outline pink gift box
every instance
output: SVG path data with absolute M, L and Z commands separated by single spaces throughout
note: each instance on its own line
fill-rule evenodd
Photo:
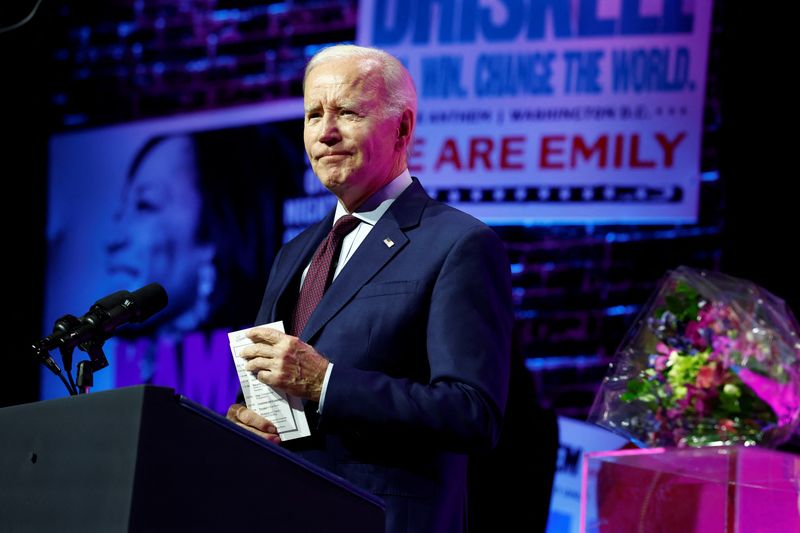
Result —
M 658 448 L 585 453 L 583 467 L 581 505 L 581 532 L 604 533 L 747 533 L 800 532 L 800 456 L 756 447 L 708 447 L 703 448 L 670 449 Z

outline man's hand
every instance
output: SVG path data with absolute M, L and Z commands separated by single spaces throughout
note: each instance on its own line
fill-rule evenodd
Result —
M 245 368 L 254 373 L 259 381 L 298 397 L 319 402 L 323 382 L 329 361 L 317 352 L 313 348 L 296 337 L 285 334 L 275 329 L 264 327 L 251 328 L 247 335 L 255 344 L 244 347 L 239 355 L 247 361 Z
M 227 414 L 227 418 L 242 427 L 276 444 L 280 444 L 281 440 L 278 434 L 277 428 L 270 421 L 241 404 L 234 404 L 229 407 Z

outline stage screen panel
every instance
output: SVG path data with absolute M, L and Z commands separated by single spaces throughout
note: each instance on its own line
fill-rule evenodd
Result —
M 145 383 L 168 386 L 222 413 L 237 395 L 238 385 L 226 332 L 251 325 L 259 308 L 271 263 L 284 238 L 283 199 L 305 193 L 303 182 L 307 166 L 302 144 L 302 102 L 291 101 L 181 116 L 56 135 L 50 141 L 50 153 L 44 334 L 51 332 L 55 320 L 67 313 L 81 317 L 96 300 L 119 290 L 133 291 L 154 281 L 163 285 L 169 295 L 169 306 L 141 325 L 125 328 L 104 346 L 110 366 L 95 374 L 95 390 Z M 57 377 L 43 369 L 41 395 L 45 399 L 67 395 Z M 76 360 L 87 357 L 76 350 Z

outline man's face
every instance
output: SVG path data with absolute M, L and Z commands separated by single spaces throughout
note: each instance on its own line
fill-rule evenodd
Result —
M 387 98 L 386 90 L 376 67 L 367 68 L 355 58 L 342 59 L 332 59 L 317 66 L 307 75 L 304 98 L 305 115 L 304 126 L 304 143 L 313 170 L 324 186 L 342 200 L 348 209 L 352 210 L 405 169 L 403 157 L 404 144 L 398 140 L 399 117 L 385 117 Z

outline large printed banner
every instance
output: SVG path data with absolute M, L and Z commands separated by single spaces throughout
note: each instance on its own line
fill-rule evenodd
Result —
M 420 102 L 416 140 L 412 149 L 411 170 L 435 196 L 492 223 L 693 223 L 697 216 L 701 135 L 712 0 L 361 0 L 357 42 L 391 51 L 406 64 L 416 82 Z

